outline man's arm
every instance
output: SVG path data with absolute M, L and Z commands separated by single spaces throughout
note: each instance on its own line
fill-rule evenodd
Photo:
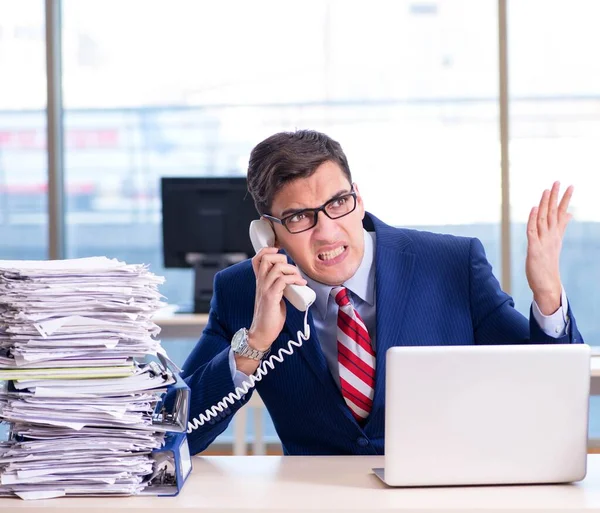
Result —
M 472 239 L 470 247 L 470 303 L 476 344 L 551 343 L 582 343 L 583 341 L 577 327 L 575 318 L 569 305 L 567 313 L 569 321 L 569 328 L 563 336 L 555 338 L 545 333 L 540 327 L 531 310 L 529 321 L 514 308 L 514 301 L 509 295 L 502 291 L 499 283 L 493 274 L 491 266 L 487 260 L 483 246 L 478 239 Z
M 192 390 L 190 417 L 196 418 L 235 390 L 234 380 L 239 385 L 258 368 L 259 362 L 230 353 L 230 344 L 235 330 L 239 327 L 227 329 L 219 317 L 222 312 L 222 277 L 217 273 L 214 283 L 214 289 L 208 323 L 200 340 L 184 364 L 182 375 Z M 288 284 L 307 285 L 297 267 L 287 263 L 287 256 L 278 253 L 277 247 L 264 247 L 252 258 L 252 266 L 256 279 L 256 284 L 252 322 L 248 331 L 248 346 L 261 351 L 267 351 L 282 331 L 286 315 L 286 307 L 283 298 L 284 289 Z M 188 436 L 192 454 L 202 451 L 226 428 L 232 415 L 251 398 L 253 388 L 239 400 L 235 400 L 213 423 L 206 423 Z M 233 295 L 239 293 L 239 289 L 229 293 Z
M 218 274 L 214 283 L 214 290 L 208 322 L 199 341 L 183 365 L 182 376 L 190 387 L 191 391 L 190 414 L 190 421 L 197 418 L 207 410 L 218 403 L 235 389 L 229 362 L 231 336 L 219 319 L 220 287 L 220 282 Z M 253 389 L 248 392 L 240 401 L 236 400 L 221 413 L 188 435 L 191 453 L 195 454 L 204 450 L 225 430 L 231 420 L 234 413 L 250 399 Z

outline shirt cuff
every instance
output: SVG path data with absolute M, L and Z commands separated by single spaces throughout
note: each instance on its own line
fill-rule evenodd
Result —
M 250 383 L 250 378 L 245 374 L 237 369 L 235 361 L 235 356 L 233 350 L 234 349 L 230 349 L 229 354 L 229 365 L 232 378 L 235 388 L 241 388 L 245 382 Z
M 544 315 L 535 301 L 533 301 L 532 310 L 534 318 L 544 333 L 553 338 L 559 338 L 563 336 L 567 333 L 569 325 L 568 308 L 568 302 L 565 291 L 563 286 L 561 294 L 561 305 L 557 311 L 548 316 Z

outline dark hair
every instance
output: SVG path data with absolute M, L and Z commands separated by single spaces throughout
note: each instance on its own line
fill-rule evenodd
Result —
M 257 211 L 261 214 L 269 213 L 275 193 L 279 191 L 282 186 L 291 181 L 311 176 L 322 163 L 330 161 L 338 164 L 348 179 L 352 183 L 351 174 L 346 157 L 339 143 L 323 133 L 311 130 L 300 130 L 293 132 L 283 132 L 272 135 L 254 147 L 250 156 L 247 177 L 248 189 L 254 201 Z

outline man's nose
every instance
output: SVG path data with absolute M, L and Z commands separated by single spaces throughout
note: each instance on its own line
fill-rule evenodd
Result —
M 317 224 L 314 229 L 315 233 L 320 240 L 325 240 L 329 241 L 334 239 L 331 237 L 337 233 L 337 227 L 336 220 L 331 219 L 321 211 L 318 214 Z

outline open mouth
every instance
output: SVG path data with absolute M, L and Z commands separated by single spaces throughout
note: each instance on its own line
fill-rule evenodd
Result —
M 346 251 L 348 246 L 339 246 L 339 247 L 331 251 L 320 253 L 318 255 L 319 260 L 324 261 L 328 261 L 332 260 L 336 258 Z

